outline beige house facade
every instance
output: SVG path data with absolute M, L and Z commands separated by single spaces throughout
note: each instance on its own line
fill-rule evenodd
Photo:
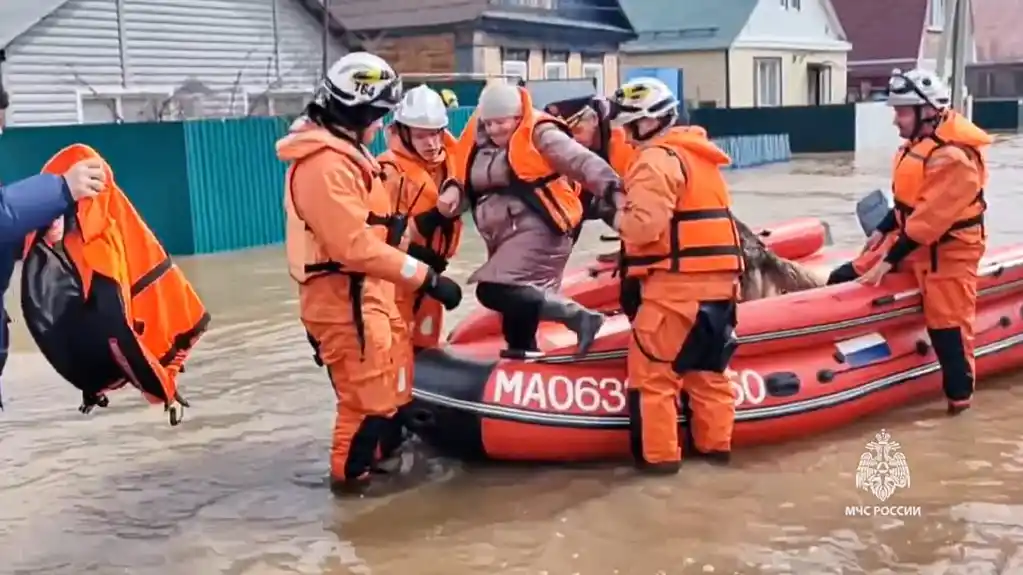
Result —
M 661 79 L 672 78 L 676 70 L 683 98 L 693 107 L 753 107 L 823 105 L 844 102 L 846 93 L 845 71 L 847 55 L 851 47 L 829 0 L 733 0 L 727 4 L 699 1 L 677 5 L 683 10 L 676 29 L 672 31 L 662 15 L 669 12 L 656 9 L 657 0 L 623 0 L 622 4 L 633 23 L 639 39 L 623 46 L 620 62 L 623 78 L 655 72 Z

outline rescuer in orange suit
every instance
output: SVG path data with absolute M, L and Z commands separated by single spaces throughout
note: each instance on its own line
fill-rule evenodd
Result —
M 326 366 L 338 401 L 330 463 L 331 486 L 335 493 L 364 492 L 376 474 L 371 473 L 381 443 L 398 404 L 397 379 L 399 367 L 393 359 L 392 324 L 399 317 L 395 302 L 395 284 L 406 289 L 420 289 L 452 310 L 461 300 L 461 290 L 455 282 L 436 273 L 429 266 L 398 249 L 405 231 L 403 219 L 396 217 L 389 197 L 380 178 L 380 167 L 365 146 L 379 129 L 383 117 L 395 107 L 401 96 L 400 78 L 383 59 L 363 51 L 344 56 L 331 67 L 308 107 L 305 115 L 277 145 L 279 158 L 292 164 L 287 174 L 284 201 L 286 216 L 286 248 L 290 273 L 299 285 L 300 315 L 316 354 L 317 362 Z
M 616 120 L 639 147 L 625 178 L 625 198 L 615 223 L 623 244 L 623 277 L 640 279 L 641 301 L 627 303 L 635 312 L 627 363 L 629 378 L 629 408 L 633 455 L 638 469 L 655 473 L 677 473 L 683 455 L 678 436 L 679 392 L 685 390 L 691 412 L 689 431 L 695 452 L 721 464 L 729 460 L 735 415 L 734 393 L 725 373 L 736 346 L 738 282 L 743 266 L 739 235 L 731 213 L 731 198 L 721 170 L 731 159 L 699 131 L 675 126 L 679 101 L 664 83 L 654 78 L 637 78 L 623 85 L 615 94 Z M 622 197 L 607 197 L 607 202 L 618 204 Z
M 943 387 L 948 403 L 948 413 L 954 415 L 969 407 L 975 382 L 974 339 L 978 268 L 986 246 L 983 214 L 987 207 L 982 193 L 988 178 L 984 148 L 993 142 L 992 137 L 950 107 L 950 91 L 946 83 L 933 72 L 917 69 L 904 73 L 895 69 L 889 82 L 888 104 L 895 109 L 895 123 L 905 141 L 894 159 L 893 190 L 895 206 L 867 243 L 876 245 L 886 233 L 894 238 L 884 257 L 859 277 L 861 284 L 876 285 L 895 265 L 903 263 L 919 282 L 928 334 L 942 370 Z
M 444 273 L 451 258 L 456 254 L 461 239 L 462 223 L 460 218 L 448 218 L 440 213 L 437 203 L 441 190 L 451 186 L 461 189 L 458 177 L 457 140 L 447 131 L 448 121 L 447 109 L 440 95 L 423 84 L 406 92 L 394 115 L 394 122 L 388 129 L 388 150 L 378 158 L 383 170 L 383 180 L 397 212 L 409 218 L 411 237 L 407 252 L 430 267 L 438 274 Z M 438 300 L 427 296 L 420 290 L 400 287 L 396 290 L 396 303 L 403 323 L 394 330 L 394 356 L 403 366 L 398 379 L 399 415 L 393 419 L 396 424 L 384 446 L 383 455 L 387 456 L 401 444 L 404 434 L 401 408 L 411 401 L 415 350 L 438 347 L 443 325 L 443 306 Z

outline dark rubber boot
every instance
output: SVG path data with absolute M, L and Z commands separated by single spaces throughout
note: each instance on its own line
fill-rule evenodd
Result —
M 578 354 L 582 355 L 588 352 L 605 320 L 603 314 L 588 309 L 570 300 L 554 296 L 548 296 L 541 306 L 541 320 L 555 321 L 563 324 L 577 335 L 578 345 Z

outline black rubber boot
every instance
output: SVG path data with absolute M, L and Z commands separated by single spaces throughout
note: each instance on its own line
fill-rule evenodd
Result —
M 563 324 L 577 335 L 578 345 L 578 355 L 586 354 L 593 343 L 597 334 L 605 320 L 603 314 L 588 309 L 573 301 L 550 295 L 545 298 L 540 309 L 540 316 L 542 320 L 555 321 Z

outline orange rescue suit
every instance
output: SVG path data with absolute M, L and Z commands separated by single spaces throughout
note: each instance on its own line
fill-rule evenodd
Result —
M 22 278 L 22 307 L 29 330 L 45 357 L 62 376 L 83 392 L 83 413 L 108 403 L 105 392 L 131 382 L 152 403 L 164 404 L 173 426 L 180 422 L 183 407 L 188 405 L 178 390 L 176 380 L 190 351 L 207 328 L 211 318 L 195 291 L 115 182 L 111 168 L 105 164 L 106 185 L 99 195 L 78 202 L 73 215 L 65 216 L 65 234 L 58 246 L 49 246 L 40 231 L 27 239 Z M 45 173 L 62 174 L 82 160 L 102 157 L 90 147 L 75 143 L 57 154 L 42 168 Z
M 689 429 L 696 452 L 718 459 L 728 459 L 735 415 L 733 390 L 724 373 L 736 346 L 735 335 L 738 280 L 743 268 L 738 231 L 730 213 L 731 198 L 720 168 L 730 163 L 729 157 L 698 131 L 672 128 L 642 144 L 625 178 L 626 202 L 617 222 L 624 249 L 623 260 L 625 275 L 641 281 L 641 302 L 633 322 L 633 337 L 628 351 L 629 403 L 633 453 L 638 468 L 656 471 L 676 471 L 682 455 L 678 434 L 678 394 L 686 391 Z
M 530 209 L 540 217 L 554 233 L 565 235 L 572 234 L 583 219 L 583 207 L 579 197 L 579 187 L 564 176 L 556 172 L 532 142 L 537 126 L 543 123 L 550 123 L 571 136 L 571 131 L 562 121 L 548 114 L 535 110 L 529 92 L 519 86 L 522 117 L 508 144 L 508 157 L 513 179 L 511 185 L 494 193 L 514 194 Z M 463 166 L 471 166 L 478 152 L 477 146 L 473 143 Z M 470 200 L 475 205 L 482 197 L 472 191 L 470 180 L 465 178 L 466 186 Z M 468 137 L 474 142 L 476 130 L 467 128 L 460 138 L 464 143 Z M 461 147 L 469 147 L 462 143 Z
M 434 165 L 428 164 L 413 151 L 408 149 L 399 138 L 394 138 L 390 149 L 378 158 L 383 169 L 384 181 L 398 213 L 404 214 L 415 224 L 412 228 L 415 232 L 407 249 L 408 253 L 431 267 L 439 274 L 444 272 L 451 258 L 455 256 L 461 241 L 462 223 L 460 218 L 443 218 L 436 209 L 441 187 L 444 183 L 454 181 L 458 170 L 457 141 L 446 131 L 442 134 L 444 150 L 443 158 Z M 396 298 L 398 308 L 411 334 L 411 344 L 417 348 L 438 347 L 443 326 L 443 307 L 441 303 L 416 290 L 398 289 Z
M 983 150 L 994 139 L 962 115 L 950 110 L 944 112 L 934 133 L 905 143 L 896 154 L 893 167 L 893 189 L 895 208 L 880 231 L 898 234 L 884 259 L 892 264 L 908 263 L 920 286 L 928 334 L 942 369 L 944 390 L 952 412 L 968 405 L 974 386 L 974 327 L 977 291 L 977 270 L 986 246 L 983 213 L 987 209 L 982 192 L 989 178 Z
M 366 480 L 397 409 L 399 393 L 408 383 L 402 368 L 405 360 L 395 355 L 393 328 L 402 324 L 395 302 L 395 285 L 412 290 L 419 288 L 427 278 L 427 267 L 398 249 L 403 230 L 395 229 L 392 202 L 380 178 L 380 166 L 365 147 L 308 122 L 277 142 L 278 157 L 290 163 L 283 200 L 286 219 L 286 249 L 290 274 L 299 286 L 300 317 L 316 350 L 318 362 L 326 366 L 337 398 L 337 409 L 331 453 L 331 480 L 336 487 Z

